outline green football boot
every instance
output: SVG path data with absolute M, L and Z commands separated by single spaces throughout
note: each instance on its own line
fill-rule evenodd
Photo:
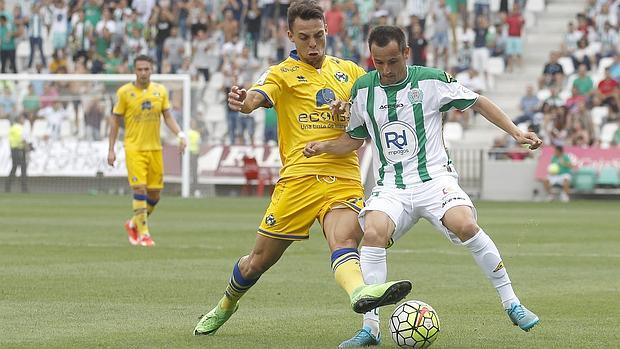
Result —
M 400 280 L 402 281 L 397 281 L 380 284 L 367 285 L 361 286 L 354 290 L 351 296 L 351 305 L 354 311 L 357 313 L 363 314 L 378 307 L 396 303 L 403 299 L 412 290 L 412 283 L 407 280 Z
M 233 310 L 229 311 L 224 310 L 220 308 L 219 304 L 205 315 L 201 316 L 199 321 L 194 330 L 194 335 L 212 335 L 236 312 L 238 308 L 238 304 L 236 304 Z

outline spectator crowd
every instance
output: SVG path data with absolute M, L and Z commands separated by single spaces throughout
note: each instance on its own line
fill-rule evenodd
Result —
M 513 121 L 525 128 L 529 128 L 539 133 L 547 144 L 584 147 L 607 147 L 620 145 L 620 117 L 619 113 L 620 99 L 620 36 L 618 31 L 620 27 L 620 0 L 589 0 L 586 9 L 568 21 L 563 40 L 559 47 L 551 52 L 537 83 L 528 86 L 525 94 L 520 101 L 521 115 Z
M 291 0 L 31 0 L 14 2 L 10 9 L 5 0 L 0 0 L 0 60 L 2 72 L 119 74 L 131 72 L 133 59 L 137 54 L 148 54 L 155 58 L 157 72 L 166 74 L 187 73 L 192 77 L 192 115 L 206 142 L 226 144 L 247 144 L 275 142 L 277 116 L 271 110 L 261 111 L 252 119 L 226 109 L 225 92 L 233 85 L 248 87 L 265 68 L 286 58 L 292 46 L 287 36 L 286 13 Z M 483 94 L 488 85 L 488 67 L 498 62 L 509 71 L 521 63 L 522 45 L 521 39 L 525 24 L 521 10 L 526 4 L 526 0 L 500 0 L 496 9 L 490 0 L 321 0 L 328 26 L 327 53 L 352 60 L 370 70 L 373 66 L 366 44 L 366 37 L 372 27 L 381 24 L 394 24 L 404 28 L 412 51 L 409 64 L 434 66 L 450 72 L 464 85 Z M 37 119 L 46 121 L 46 137 L 56 139 L 67 136 L 98 140 L 105 136 L 107 129 L 106 121 L 118 84 L 36 81 L 19 90 L 14 82 L 3 80 L 0 87 L 0 120 L 18 112 L 25 113 L 32 123 Z M 592 54 L 582 41 L 600 39 L 604 30 L 615 32 L 616 19 L 609 27 L 586 23 L 606 10 L 599 3 L 614 1 L 595 1 L 597 5 L 575 23 L 575 30 L 588 33 L 579 37 L 573 32 L 564 52 L 572 52 L 576 62 L 593 69 L 599 60 L 615 56 L 613 45 L 602 45 L 598 54 Z M 534 112 L 568 107 L 541 103 L 529 106 L 526 122 L 542 124 L 546 117 L 539 118 Z M 541 87 L 555 88 L 559 92 L 566 82 L 561 72 L 540 80 Z M 173 113 L 182 118 L 182 100 L 179 86 L 170 85 Z M 467 127 L 471 116 L 466 113 L 450 113 L 449 119 Z M 617 97 L 599 97 L 601 105 L 614 105 Z M 579 110 L 580 100 L 573 100 L 573 106 Z

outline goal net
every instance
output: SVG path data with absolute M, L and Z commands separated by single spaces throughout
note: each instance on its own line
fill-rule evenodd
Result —
M 116 100 L 116 90 L 125 83 L 136 80 L 134 74 L 106 75 L 76 74 L 1 74 L 0 79 L 0 178 L 5 189 L 12 166 L 11 151 L 8 137 L 11 124 L 21 116 L 25 117 L 24 127 L 32 146 L 27 153 L 27 174 L 28 192 L 123 192 L 128 190 L 123 144 L 123 128 L 121 128 L 116 146 L 117 161 L 114 167 L 107 166 L 109 123 L 113 106 Z M 188 151 L 181 157 L 177 150 L 178 140 L 162 122 L 161 134 L 164 158 L 166 191 L 188 197 L 191 191 L 190 162 Z M 169 91 L 172 114 L 187 135 L 190 127 L 191 107 L 190 75 L 152 75 L 152 81 L 162 83 Z M 20 168 L 8 189 L 19 191 Z

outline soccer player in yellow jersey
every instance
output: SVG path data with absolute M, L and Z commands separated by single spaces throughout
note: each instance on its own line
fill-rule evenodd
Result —
M 351 152 L 343 156 L 323 155 L 311 158 L 303 157 L 305 143 L 314 139 L 329 139 L 344 133 L 349 117 L 343 113 L 354 81 L 366 72 L 354 63 L 325 55 L 325 45 L 327 29 L 322 8 L 314 1 L 305 0 L 292 3 L 288 11 L 289 39 L 297 46 L 287 59 L 266 71 L 249 91 L 233 86 L 228 96 L 229 107 L 247 114 L 260 107 L 275 107 L 278 117 L 279 150 L 283 166 L 270 203 L 259 226 L 255 244 L 250 253 L 236 262 L 223 297 L 212 310 L 201 318 L 194 331 L 194 335 L 210 335 L 215 333 L 238 308 L 238 301 L 266 270 L 276 263 L 292 242 L 307 239 L 311 225 L 318 218 L 331 251 L 332 270 L 339 285 L 348 293 L 353 311 L 363 313 L 383 305 L 396 303 L 407 295 L 411 289 L 411 281 L 400 281 L 374 285 L 365 285 L 361 272 L 357 248 L 363 236 L 356 217 L 363 204 L 363 190 L 360 179 L 357 155 Z
M 124 145 L 129 183 L 133 190 L 133 217 L 125 223 L 131 245 L 153 246 L 154 242 L 150 236 L 147 219 L 154 209 L 160 198 L 160 192 L 163 187 L 163 168 L 162 149 L 160 135 L 160 119 L 162 114 L 167 127 L 179 138 L 179 151 L 183 152 L 186 145 L 186 137 L 171 114 L 168 93 L 164 86 L 150 81 L 152 71 L 153 59 L 145 55 L 140 55 L 135 58 L 134 62 L 136 81 L 128 83 L 119 88 L 117 92 L 117 101 L 114 107 L 110 131 L 108 161 L 109 166 L 113 166 L 116 159 L 115 144 L 118 134 L 120 120 L 124 117 L 125 127 Z

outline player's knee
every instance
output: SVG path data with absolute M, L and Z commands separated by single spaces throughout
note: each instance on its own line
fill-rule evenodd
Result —
M 476 235 L 480 229 L 480 228 L 474 220 L 469 219 L 459 223 L 454 229 L 453 232 L 458 236 L 461 241 L 466 241 L 470 239 Z
M 371 224 L 366 224 L 364 234 L 364 245 L 367 246 L 380 247 L 384 247 L 388 245 L 389 239 L 388 233 L 379 227 L 375 225 Z

